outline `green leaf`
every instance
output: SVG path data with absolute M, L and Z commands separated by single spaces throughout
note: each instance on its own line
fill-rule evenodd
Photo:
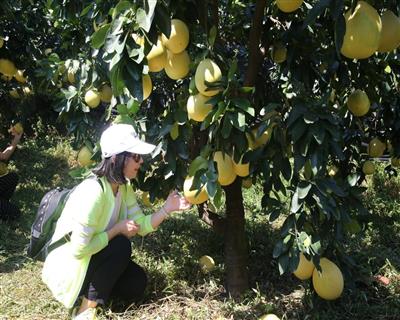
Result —
M 278 260 L 278 263 L 280 275 L 284 274 L 288 268 L 289 264 L 289 255 L 287 254 L 283 254 L 285 255 L 280 256 Z
M 138 9 L 136 13 L 136 21 L 140 27 L 146 31 L 147 32 L 149 32 L 153 21 L 154 15 L 154 10 L 157 3 L 157 1 L 149 0 L 151 1 L 146 1 L 148 5 L 146 9 L 146 11 L 141 8 Z
M 354 173 L 356 174 L 351 174 L 348 176 L 347 177 L 347 181 L 349 185 L 353 187 L 356 186 L 358 180 L 360 176 L 361 175 Z
M 154 22 L 157 26 L 160 31 L 168 38 L 169 38 L 171 30 L 171 24 L 170 13 L 169 8 L 165 6 L 160 2 L 157 1 L 158 3 L 156 7 L 155 6 Z
M 311 26 L 317 18 L 321 15 L 324 10 L 330 6 L 332 0 L 320 0 L 320 1 L 316 3 L 308 13 L 307 17 L 305 19 L 303 24 L 303 28 L 306 28 L 307 26 Z
M 237 59 L 234 59 L 230 65 L 228 72 L 228 80 L 231 81 L 234 77 L 234 75 L 237 70 Z
M 239 113 L 233 114 L 232 113 L 230 117 L 231 119 L 231 123 L 234 127 L 243 132 L 245 131 L 246 119 L 244 114 L 240 112 Z
M 116 97 L 120 95 L 122 92 L 125 86 L 123 77 L 122 72 L 121 64 L 116 64 L 111 70 L 110 74 L 111 86 L 113 91 L 113 95 Z
M 64 89 L 61 89 L 62 92 L 67 100 L 70 100 L 71 99 L 77 95 L 77 90 L 74 86 L 70 86 L 69 85 L 68 90 Z
M 287 249 L 286 245 L 284 244 L 282 240 L 279 240 L 275 245 L 273 251 L 273 258 L 276 258 L 283 254 Z
M 116 107 L 119 114 L 126 114 L 128 113 L 127 106 L 124 104 L 118 104 Z
M 254 117 L 255 115 L 255 111 L 251 104 L 249 100 L 245 98 L 241 98 L 239 97 L 237 98 L 233 98 L 231 101 L 235 106 L 243 110 L 249 114 Z
M 245 93 L 254 93 L 255 91 L 255 87 L 240 87 L 239 90 L 240 92 Z
M 299 197 L 297 189 L 296 191 L 293 195 L 291 203 L 291 212 L 295 213 L 301 208 L 302 204 L 302 203 L 299 202 Z
M 197 171 L 201 169 L 207 169 L 208 167 L 208 161 L 204 158 L 200 156 L 198 156 L 190 164 L 188 172 L 189 176 L 194 176 Z
M 124 82 L 130 93 L 133 97 L 139 101 L 143 101 L 143 89 L 141 75 L 141 70 L 138 70 L 142 67 L 133 62 L 130 59 L 124 69 L 123 76 L 124 74 Z
M 207 192 L 210 198 L 214 198 L 214 197 L 217 193 L 217 183 L 215 182 L 209 181 L 208 183 L 207 181 L 206 188 Z
M 227 139 L 231 133 L 232 127 L 231 120 L 229 112 L 228 114 L 226 114 L 223 120 L 223 126 L 222 124 L 221 134 L 224 139 Z
M 114 8 L 112 11 L 112 19 L 114 20 L 120 13 L 132 8 L 133 6 L 133 5 L 130 1 L 122 0 L 114 7 Z
M 111 25 L 110 24 L 106 24 L 101 27 L 92 35 L 91 40 L 92 47 L 99 49 L 105 43 L 106 37 Z
M 212 26 L 209 32 L 208 43 L 211 48 L 214 45 L 217 34 L 217 29 L 215 25 L 213 26 Z
M 343 15 L 339 15 L 338 19 L 335 22 L 335 30 L 334 34 L 335 42 L 336 53 L 339 60 L 341 59 L 341 53 L 340 53 L 343 42 L 344 37 L 346 28 L 346 25 L 345 20 Z
M 127 112 L 131 115 L 133 115 L 137 113 L 138 112 L 140 107 L 140 103 L 136 100 L 134 99 L 130 99 L 127 104 Z
M 312 186 L 313 185 L 309 183 L 304 181 L 301 181 L 297 187 L 297 191 L 296 192 L 298 195 L 298 199 L 304 199 L 308 194 Z

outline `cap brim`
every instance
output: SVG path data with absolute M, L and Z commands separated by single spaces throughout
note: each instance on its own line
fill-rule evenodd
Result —
M 139 143 L 132 147 L 126 150 L 127 151 L 133 153 L 142 155 L 149 154 L 154 151 L 154 150 L 156 146 L 148 143 L 141 141 Z

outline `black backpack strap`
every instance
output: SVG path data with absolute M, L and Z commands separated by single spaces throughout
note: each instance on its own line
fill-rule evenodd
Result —
M 73 232 L 69 232 L 61 238 L 47 246 L 46 251 L 46 256 L 52 251 L 57 248 L 66 243 L 70 241 L 72 233 Z M 104 187 L 102 182 L 98 176 L 96 175 L 95 175 L 90 178 L 92 179 L 96 179 L 99 183 L 103 191 L 104 191 Z
M 46 251 L 46 256 L 52 251 L 57 248 L 66 243 L 67 242 L 69 242 L 71 237 L 72 232 L 69 232 L 61 238 L 56 241 L 48 246 Z

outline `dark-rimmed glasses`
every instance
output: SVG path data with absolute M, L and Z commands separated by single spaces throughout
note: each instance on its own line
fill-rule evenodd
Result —
M 129 152 L 128 157 L 129 157 L 133 159 L 134 161 L 138 163 L 142 158 L 142 156 L 140 154 L 130 153 Z

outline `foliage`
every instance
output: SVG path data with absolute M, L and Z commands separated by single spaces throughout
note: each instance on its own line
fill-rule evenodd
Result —
M 224 266 L 223 257 L 221 253 L 222 239 L 198 221 L 193 211 L 181 215 L 175 214 L 161 226 L 158 232 L 143 239 L 139 238 L 133 240 L 133 259 L 145 268 L 149 276 L 149 285 L 142 306 L 132 306 L 123 312 L 111 311 L 108 306 L 100 313 L 100 319 L 150 319 L 158 317 L 169 320 L 180 319 L 258 319 L 263 313 L 274 312 L 283 319 L 304 319 L 308 316 L 314 319 L 351 319 L 375 317 L 389 319 L 400 312 L 398 302 L 400 298 L 399 283 L 400 254 L 398 245 L 400 232 L 399 213 L 400 204 L 399 199 L 400 179 L 391 179 L 388 187 L 382 165 L 376 175 L 368 181 L 369 190 L 365 197 L 369 199 L 368 209 L 378 217 L 369 223 L 364 234 L 353 234 L 347 241 L 347 246 L 359 262 L 359 276 L 355 282 L 358 290 L 347 290 L 342 299 L 333 304 L 326 303 L 313 296 L 306 282 L 300 282 L 291 275 L 279 276 L 276 260 L 269 261 L 273 251 L 273 240 L 279 239 L 283 217 L 276 219 L 272 225 L 261 211 L 260 205 L 262 185 L 257 184 L 243 193 L 248 221 L 247 230 L 251 249 L 249 263 L 252 290 L 248 292 L 242 302 L 234 302 L 226 298 L 221 277 Z M 13 200 L 22 210 L 22 219 L 12 223 L 0 222 L 0 282 L 1 286 L 0 305 L 0 317 L 22 319 L 70 319 L 68 312 L 52 298 L 50 292 L 41 281 L 42 263 L 27 258 L 25 252 L 29 239 L 30 230 L 40 199 L 46 191 L 57 186 L 71 186 L 76 182 L 68 176 L 69 169 L 76 166 L 75 153 L 70 146 L 70 140 L 61 139 L 54 134 L 47 136 L 51 129 L 39 124 L 33 128 L 38 137 L 34 140 L 26 139 L 9 165 L 20 175 L 20 183 Z M 209 274 L 203 274 L 197 263 L 198 258 L 205 254 L 211 255 L 216 262 L 217 269 Z M 370 280 L 370 276 L 383 275 L 391 280 L 389 287 Z

